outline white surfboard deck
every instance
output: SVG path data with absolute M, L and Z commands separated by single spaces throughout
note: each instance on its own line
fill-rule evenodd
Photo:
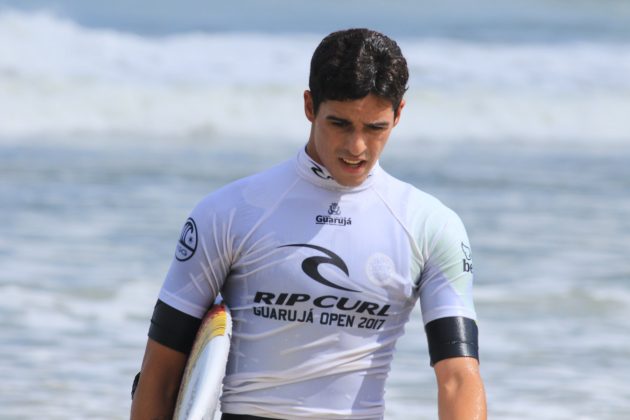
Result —
M 232 331 L 232 322 L 229 308 L 218 300 L 208 312 L 202 321 L 186 366 L 182 380 L 173 419 L 180 420 L 220 420 L 220 414 L 217 409 L 227 362 Z

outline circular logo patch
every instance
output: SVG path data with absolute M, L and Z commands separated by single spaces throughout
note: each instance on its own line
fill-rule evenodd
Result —
M 394 261 L 388 256 L 382 253 L 374 253 L 368 259 L 366 265 L 366 274 L 371 283 L 376 286 L 383 289 L 389 294 L 393 293 L 397 295 L 401 295 L 409 298 L 412 294 L 412 288 L 411 283 L 406 281 L 397 275 Z
M 375 285 L 380 287 L 385 286 L 390 282 L 395 272 L 395 266 L 393 260 L 387 255 L 380 253 L 376 253 L 369 256 L 366 266 L 366 273 L 370 281 Z
M 185 261 L 191 258 L 194 254 L 197 248 L 198 236 L 196 224 L 192 218 L 188 218 L 182 230 L 177 247 L 175 256 L 177 260 L 181 261 Z

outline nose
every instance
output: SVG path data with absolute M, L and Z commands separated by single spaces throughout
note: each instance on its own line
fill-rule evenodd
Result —
M 358 157 L 362 155 L 366 151 L 367 147 L 365 139 L 361 132 L 358 129 L 350 134 L 346 137 L 344 145 L 345 149 L 350 155 L 354 157 Z

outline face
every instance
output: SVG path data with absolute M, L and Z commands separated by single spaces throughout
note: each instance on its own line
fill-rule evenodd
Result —
M 346 186 L 358 186 L 365 180 L 376 163 L 388 139 L 393 128 L 398 123 L 401 111 L 404 106 L 404 99 L 395 113 L 390 101 L 371 94 L 361 99 L 348 101 L 325 100 L 320 104 L 317 114 L 314 113 L 312 98 L 310 91 L 304 91 L 305 111 L 308 120 L 312 123 L 310 136 L 307 146 L 307 154 L 317 162 L 325 166 L 335 180 L 340 184 Z

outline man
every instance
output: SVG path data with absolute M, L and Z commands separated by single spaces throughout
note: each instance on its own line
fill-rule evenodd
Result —
M 312 57 L 309 90 L 304 92 L 305 113 L 312 126 L 307 144 L 297 157 L 261 173 L 230 184 L 201 200 L 188 219 L 155 308 L 143 364 L 132 406 L 132 419 L 170 418 L 187 356 L 200 320 L 219 293 L 232 310 L 234 320 L 232 341 L 221 405 L 224 419 L 381 419 L 384 414 L 384 386 L 396 343 L 416 301 L 420 300 L 431 359 L 437 378 L 440 419 L 482 419 L 486 417 L 485 396 L 478 369 L 477 330 L 471 294 L 472 268 L 469 243 L 461 220 L 438 200 L 388 175 L 378 164 L 379 157 L 402 113 L 408 73 L 406 62 L 396 42 L 379 33 L 361 28 L 332 33 L 321 42 Z

